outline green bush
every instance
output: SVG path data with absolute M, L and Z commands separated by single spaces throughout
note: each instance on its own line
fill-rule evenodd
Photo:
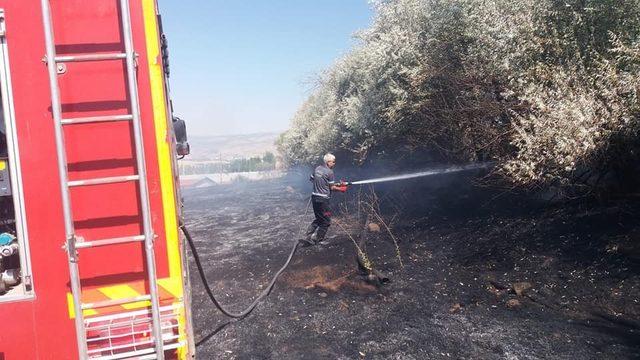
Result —
M 360 164 L 373 159 L 402 159 L 418 154 L 430 161 L 462 162 L 495 160 L 498 164 L 496 173 L 514 184 L 523 186 L 596 184 L 593 180 L 625 166 L 636 154 L 639 115 L 638 94 L 640 87 L 640 0 L 509 1 L 451 0 L 399 0 L 374 2 L 376 15 L 371 27 L 358 34 L 359 44 L 319 77 L 317 87 L 293 118 L 291 128 L 279 138 L 278 147 L 289 165 L 313 163 L 326 151 L 342 153 Z

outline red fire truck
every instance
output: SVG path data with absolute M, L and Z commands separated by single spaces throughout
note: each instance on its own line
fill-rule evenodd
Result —
M 51 359 L 184 359 L 195 356 L 190 316 L 189 286 L 183 241 L 179 233 L 180 209 L 176 167 L 176 142 L 168 90 L 168 71 L 164 39 L 156 0 L 0 0 L 0 188 L 0 360 Z

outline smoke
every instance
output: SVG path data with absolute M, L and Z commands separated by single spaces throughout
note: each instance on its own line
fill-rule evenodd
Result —
M 494 162 L 485 162 L 459 166 L 453 166 L 445 168 L 434 169 L 413 173 L 369 179 L 351 182 L 352 185 L 358 185 L 394 181 L 409 179 L 442 174 L 458 172 L 471 170 L 488 168 L 493 166 Z

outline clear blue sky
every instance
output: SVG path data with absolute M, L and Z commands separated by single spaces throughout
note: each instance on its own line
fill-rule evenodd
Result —
M 371 20 L 372 12 L 367 0 L 251 0 L 247 1 L 229 0 L 158 0 L 164 28 L 169 41 L 172 95 L 175 113 L 186 120 L 190 135 L 209 135 L 283 131 L 288 127 L 291 117 L 311 90 L 310 81 L 354 44 L 353 33 L 367 27 Z

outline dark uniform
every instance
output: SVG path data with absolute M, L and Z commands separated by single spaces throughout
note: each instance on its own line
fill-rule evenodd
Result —
M 331 215 L 332 215 L 330 206 L 331 188 L 332 185 L 336 185 L 334 172 L 325 164 L 324 164 L 317 167 L 310 179 L 313 183 L 312 202 L 315 218 L 315 219 L 310 225 L 306 233 L 308 241 L 317 229 L 316 238 L 316 242 L 321 242 L 325 236 L 331 223 Z

